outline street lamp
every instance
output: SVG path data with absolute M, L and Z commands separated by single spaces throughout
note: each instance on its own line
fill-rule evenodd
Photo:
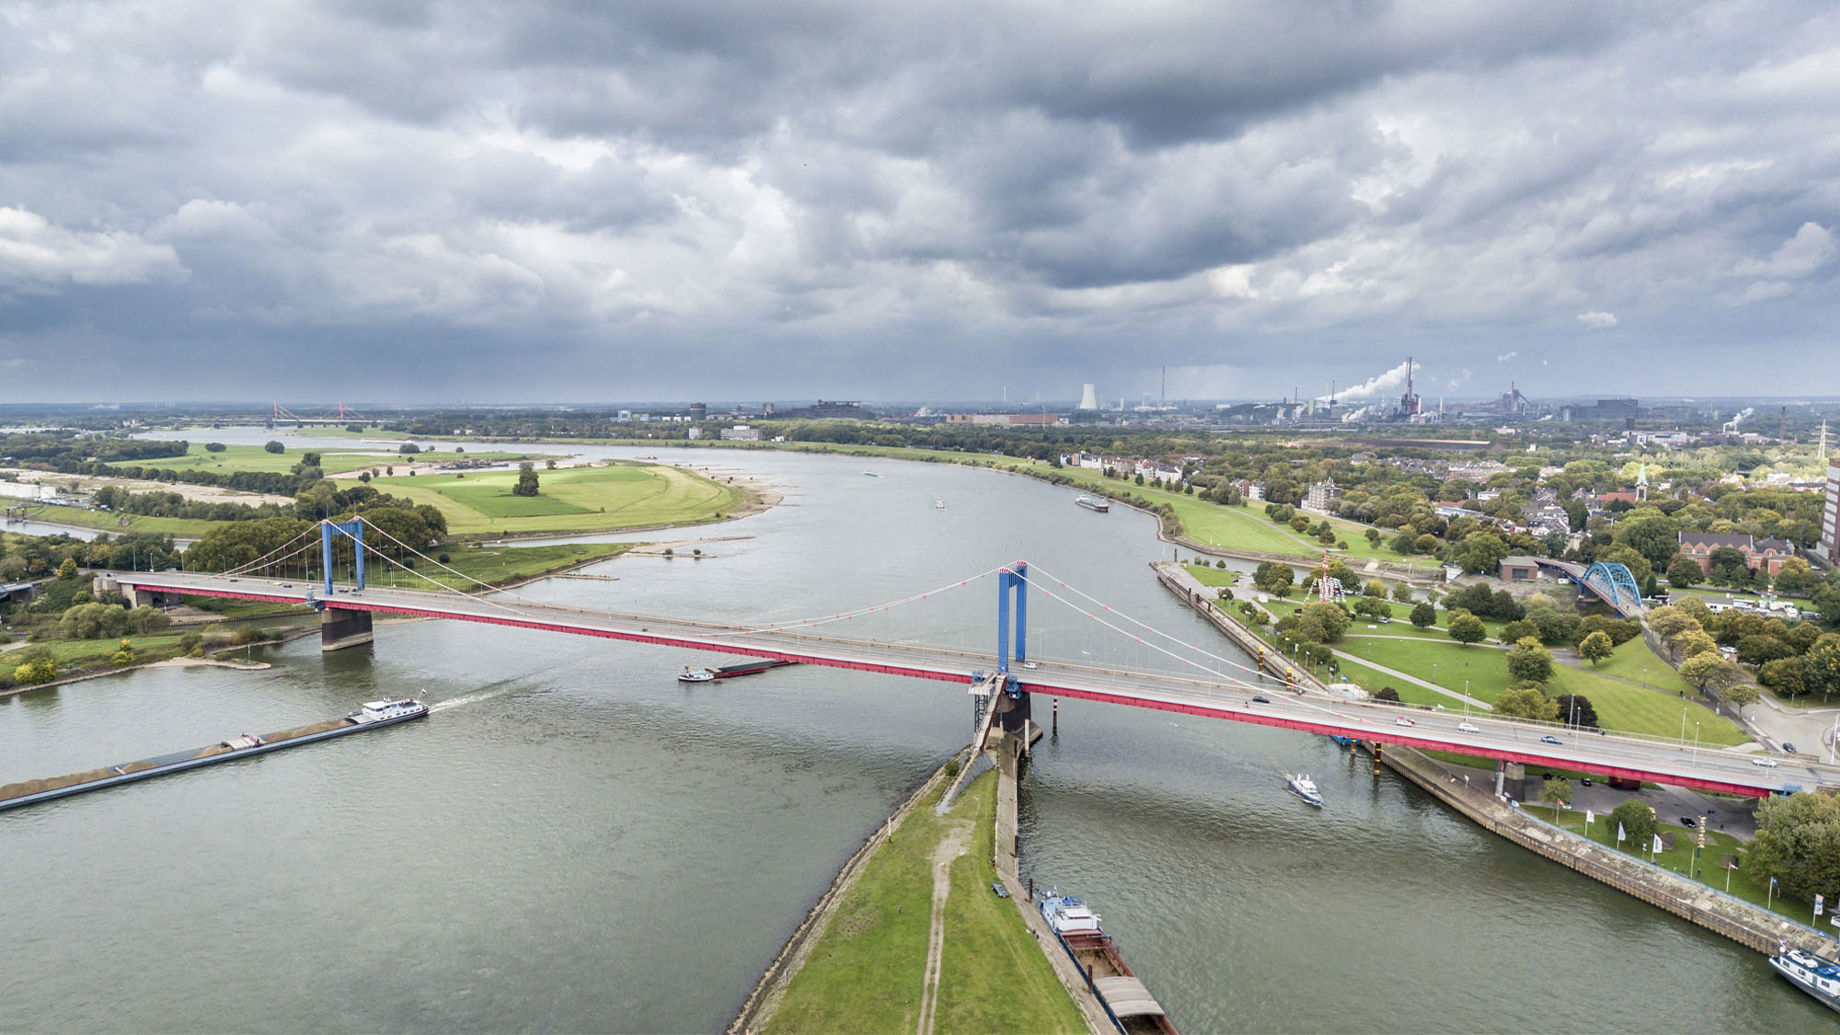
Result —
M 1693 749 L 1693 758 L 1696 760 L 1700 734 L 1700 722 L 1695 720 L 1695 743 Z
M 1680 738 L 1681 743 L 1684 745 L 1684 733 L 1687 713 L 1687 709 L 1683 707 L 1682 718 L 1682 722 Z

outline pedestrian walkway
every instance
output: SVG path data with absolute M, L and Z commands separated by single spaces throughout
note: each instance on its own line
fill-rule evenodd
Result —
M 1440 693 L 1459 702 L 1484 711 L 1492 710 L 1492 705 L 1486 702 L 1449 689 L 1420 678 L 1373 662 L 1344 651 L 1331 648 L 1331 653 L 1338 658 L 1361 665 L 1365 667 L 1408 683 Z

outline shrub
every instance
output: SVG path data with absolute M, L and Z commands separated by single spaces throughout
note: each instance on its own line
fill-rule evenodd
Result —
M 32 685 L 48 682 L 57 676 L 57 664 L 52 657 L 42 656 L 18 665 L 13 672 L 13 680 L 19 684 Z

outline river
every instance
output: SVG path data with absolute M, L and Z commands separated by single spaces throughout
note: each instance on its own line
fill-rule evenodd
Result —
M 724 660 L 672 650 L 431 621 L 379 626 L 375 647 L 321 656 L 313 639 L 265 650 L 270 670 L 153 669 L 0 700 L 0 782 L 85 768 L 340 715 L 361 699 L 424 690 L 437 707 L 428 721 L 0 815 L 0 1028 L 12 1030 L 525 1030 L 708 1031 L 721 1027 L 840 864 L 913 784 L 970 735 L 970 701 L 957 686 L 796 667 L 711 685 L 676 684 L 682 665 Z M 1024 873 L 1086 896 L 1183 1031 L 1806 1030 L 1827 1025 L 1827 1013 L 1774 977 L 1759 956 L 1485 835 L 1389 772 L 1377 777 L 1322 738 L 1063 700 L 1059 739 L 1041 743 L 1023 793 Z M 1020 557 L 1132 614 L 1191 639 L 1211 634 L 1157 585 L 1145 562 L 1170 555 L 1148 517 L 1123 509 L 1099 516 L 1072 506 L 1072 491 L 979 469 L 821 456 L 647 449 L 634 452 L 759 475 L 787 491 L 781 507 L 699 532 L 753 537 L 710 545 L 706 559 L 623 557 L 591 568 L 620 580 L 548 580 L 522 592 L 546 600 L 751 622 L 827 614 L 939 588 Z M 977 646 L 993 641 L 994 582 L 987 579 L 834 627 L 841 633 Z M 1091 631 L 1092 621 L 1041 599 L 1030 610 L 1031 653 L 1164 667 L 1169 659 Z M 1313 771 L 1330 804 L 1310 811 L 1283 790 L 1282 771 Z

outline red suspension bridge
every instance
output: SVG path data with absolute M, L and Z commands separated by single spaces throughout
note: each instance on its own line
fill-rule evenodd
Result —
M 1027 718 L 1031 695 L 1071 698 L 1533 764 L 1757 797 L 1791 788 L 1840 787 L 1840 769 L 1793 760 L 1771 768 L 1755 766 L 1752 755 L 1656 738 L 1579 731 L 1476 714 L 1415 711 L 1410 725 L 1400 722 L 1400 707 L 1358 703 L 1327 695 L 1293 693 L 1240 660 L 1182 640 L 1116 611 L 1058 578 L 1018 562 L 896 600 L 837 614 L 761 625 L 743 625 L 540 603 L 502 592 L 465 592 L 457 585 L 475 581 L 393 539 L 392 544 L 445 574 L 452 586 L 363 544 L 363 534 L 388 535 L 360 518 L 344 523 L 323 522 L 317 530 L 221 574 L 137 573 L 108 576 L 135 605 L 201 596 L 310 605 L 321 611 L 323 647 L 333 649 L 371 641 L 373 614 L 437 618 L 763 658 L 996 689 L 1003 726 L 1017 729 Z M 833 635 L 827 627 L 967 588 L 992 578 L 998 587 L 997 638 L 989 652 Z M 1178 672 L 1147 671 L 1029 655 L 1025 620 L 1030 600 L 1069 608 L 1091 623 L 1166 658 Z M 353 544 L 352 584 L 279 582 L 268 574 L 300 556 L 319 553 L 322 573 L 334 571 L 333 546 L 343 539 Z M 429 591 L 366 585 L 365 559 L 389 563 L 433 586 Z

